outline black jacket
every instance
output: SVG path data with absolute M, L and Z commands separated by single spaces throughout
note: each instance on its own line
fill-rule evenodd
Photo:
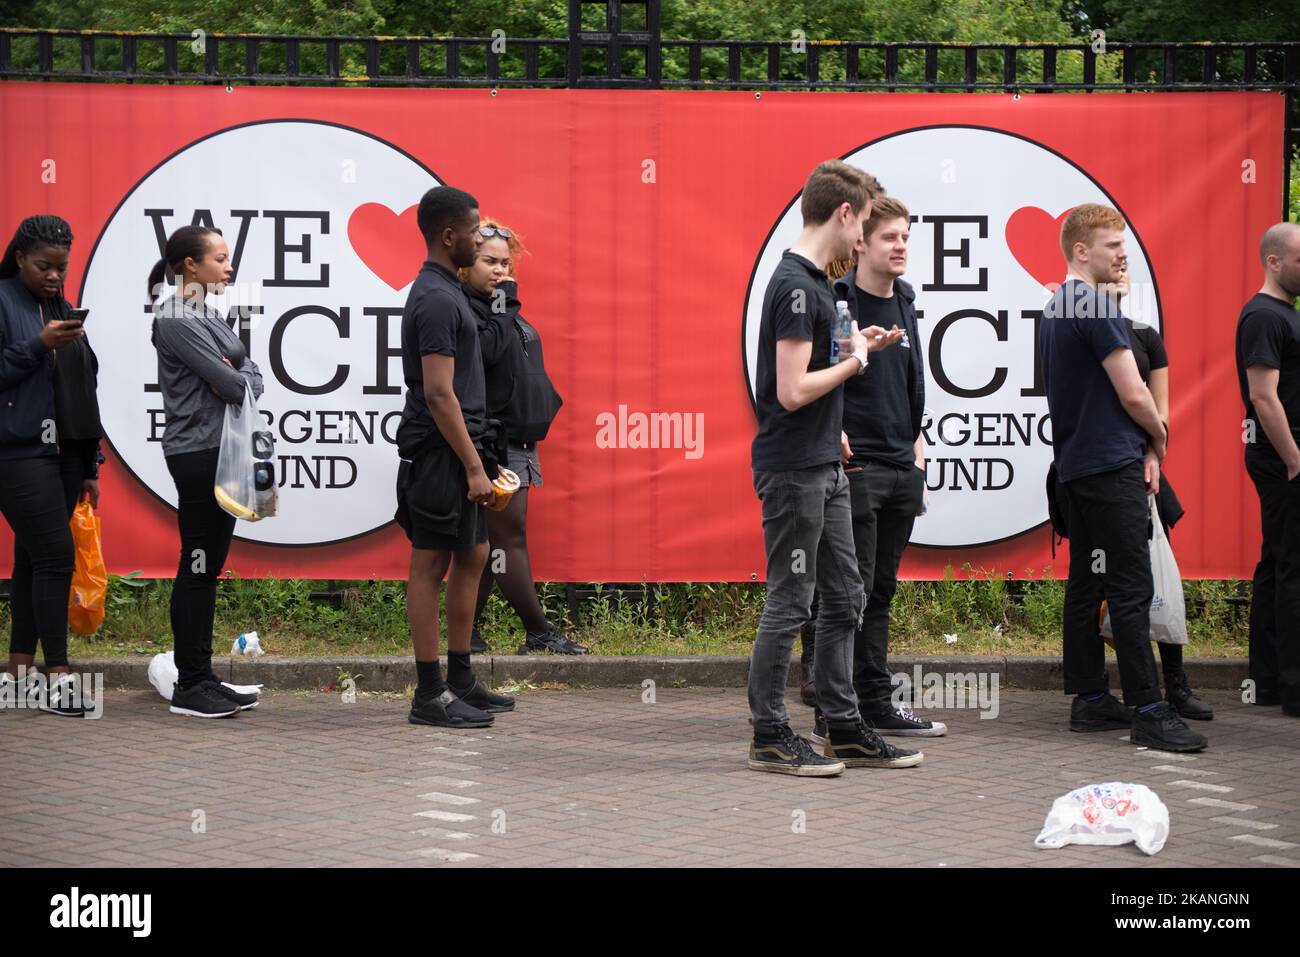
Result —
M 504 280 L 497 287 L 504 295 L 504 312 L 493 311 L 493 299 L 464 284 L 464 290 L 478 321 L 481 350 L 485 372 L 488 416 L 501 420 L 510 443 L 537 443 L 545 438 L 563 402 L 546 373 L 540 334 L 521 316 L 516 283 Z
M 911 344 L 911 356 L 913 361 L 909 364 L 909 405 L 911 414 L 913 439 L 920 435 L 924 416 L 925 402 L 924 353 L 919 335 L 919 326 L 915 306 L 915 292 L 912 286 L 900 277 L 894 280 L 894 293 L 900 297 L 905 331 Z M 857 297 L 855 291 L 856 267 L 832 283 L 835 299 L 847 301 L 856 324 L 857 320 Z M 851 401 L 851 390 L 855 380 L 851 378 L 846 383 L 845 402 Z
M 55 354 L 39 339 L 43 327 L 41 305 L 16 275 L 0 282 L 0 459 L 32 457 L 62 453 L 81 460 L 86 478 L 97 478 L 100 460 L 98 407 L 94 403 L 98 360 L 85 337 L 63 348 L 68 352 L 67 368 L 75 368 L 89 380 L 67 391 L 92 407 L 61 412 L 58 408 Z M 45 308 L 47 320 L 65 318 L 66 302 L 49 300 Z M 42 441 L 49 421 L 57 422 L 58 444 Z M 67 428 L 66 417 L 75 414 L 80 433 Z
M 57 447 L 42 441 L 45 423 L 55 420 L 55 403 L 53 381 L 54 360 L 52 353 L 39 338 L 43 327 L 38 300 L 32 296 L 18 276 L 0 281 L 0 458 L 30 457 L 57 453 Z

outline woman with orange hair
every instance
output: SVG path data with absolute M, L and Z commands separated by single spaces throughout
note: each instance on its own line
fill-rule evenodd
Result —
M 545 372 L 540 333 L 520 315 L 515 266 L 525 251 L 520 237 L 497 221 L 485 217 L 480 223 L 478 252 L 474 265 L 460 270 L 463 287 L 478 320 L 487 391 L 488 416 L 502 421 L 508 440 L 508 468 L 519 476 L 520 487 L 502 512 L 488 511 L 488 534 L 492 556 L 483 572 L 471 641 L 471 651 L 481 653 L 488 649 L 476 625 L 495 582 L 521 619 L 527 636 L 520 652 L 549 651 L 564 654 L 586 654 L 588 649 L 568 639 L 547 621 L 536 592 L 527 551 L 526 522 L 529 490 L 543 485 L 536 445 L 544 439 L 562 403 Z

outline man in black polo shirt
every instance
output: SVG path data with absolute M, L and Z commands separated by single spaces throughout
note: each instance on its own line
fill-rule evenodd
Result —
M 1250 676 L 1255 684 L 1255 705 L 1281 705 L 1285 714 L 1300 717 L 1300 445 L 1300 316 L 1292 306 L 1300 291 L 1300 225 L 1282 222 L 1265 231 L 1259 250 L 1265 273 L 1264 286 L 1243 306 L 1236 333 L 1236 360 L 1240 388 L 1245 407 L 1245 466 L 1259 494 L 1263 537 L 1261 555 L 1254 574 L 1250 626 Z
M 480 450 L 492 443 L 491 421 L 486 419 L 486 392 L 476 318 L 461 288 L 455 269 L 473 264 L 477 247 L 478 203 L 470 194 L 451 187 L 436 187 L 422 196 L 417 215 L 428 257 L 412 285 L 403 312 L 401 330 L 403 372 L 407 390 L 397 437 L 400 457 L 397 520 L 413 543 L 407 591 L 408 616 L 419 678 L 409 717 L 410 723 L 475 729 L 492 725 L 494 713 L 513 710 L 513 699 L 489 692 L 472 674 L 469 644 L 477 592 L 488 549 L 484 505 L 494 493 Z M 444 682 L 439 665 L 439 586 L 450 567 L 447 590 L 448 673 Z
M 1137 369 L 1126 325 L 1117 303 L 1098 289 L 1099 284 L 1120 282 L 1126 258 L 1122 216 L 1110 207 L 1086 203 L 1069 212 L 1061 229 L 1061 245 L 1068 267 L 1067 278 L 1044 308 L 1039 336 L 1057 471 L 1069 499 L 1070 563 L 1063 615 L 1065 693 L 1076 695 L 1069 720 L 1072 732 L 1130 728 L 1131 743 L 1169 751 L 1195 751 L 1206 747 L 1206 739 L 1188 728 L 1161 695 L 1150 640 L 1150 605 L 1154 593 L 1149 550 L 1150 496 L 1159 490 L 1159 465 L 1164 456 L 1168 431 Z M 1108 600 L 1125 706 L 1110 695 L 1097 613 L 1103 596 Z
M 848 484 L 841 462 L 842 382 L 867 370 L 868 353 L 898 342 L 902 331 L 851 327 L 849 340 L 832 339 L 835 309 L 824 268 L 829 260 L 848 258 L 880 186 L 872 177 L 837 159 L 817 166 L 806 183 L 801 198 L 803 228 L 796 244 L 785 252 L 764 293 L 754 394 L 759 430 L 752 444 L 753 482 L 762 505 L 767 574 L 767 597 L 752 653 L 748 692 L 754 730 L 748 765 L 751 769 L 804 776 L 835 776 L 847 766 L 901 766 L 918 763 L 921 755 L 891 747 L 861 721 L 851 679 L 853 633 L 866 603 L 854 553 Z M 791 730 L 783 698 L 792 646 L 800 627 L 808 620 L 814 589 L 821 591 L 815 676 L 818 699 L 829 723 L 824 757 Z
M 873 359 L 869 374 L 849 380 L 844 387 L 843 429 L 853 457 L 846 467 L 850 488 L 857 564 L 868 598 L 862 623 L 855 635 L 853 680 L 862 718 L 880 734 L 932 737 L 946 734 L 945 724 L 920 718 L 906 708 L 896 708 L 892 701 L 893 684 L 887 662 L 891 602 L 897 587 L 897 571 L 925 496 L 924 443 L 921 432 L 924 409 L 924 366 L 912 286 L 901 278 L 906 269 L 910 221 L 909 209 L 895 197 L 877 196 L 855 251 L 855 266 L 833 283 L 835 299 L 847 303 L 859 327 L 899 327 L 904 334 L 899 346 Z M 825 738 L 825 718 L 818 707 L 811 739 L 817 745 Z

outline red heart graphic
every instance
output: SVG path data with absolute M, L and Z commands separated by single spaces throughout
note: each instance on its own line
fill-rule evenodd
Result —
M 1005 237 L 1009 249 L 1021 267 L 1041 285 L 1053 287 L 1063 279 L 1067 270 L 1060 244 L 1061 227 L 1071 208 L 1054 218 L 1046 211 L 1033 205 L 1018 208 L 1009 218 L 1005 230 Z
M 413 281 L 426 257 L 426 248 L 419 230 L 417 221 L 418 205 L 413 205 L 399 215 L 381 203 L 365 203 L 355 209 L 348 221 L 348 238 L 355 253 L 374 274 L 395 290 L 401 290 Z

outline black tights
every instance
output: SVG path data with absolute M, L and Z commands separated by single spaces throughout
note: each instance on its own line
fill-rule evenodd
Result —
M 527 632 L 536 633 L 546 630 L 547 622 L 535 588 L 527 550 L 526 527 L 528 487 L 518 489 L 503 512 L 487 510 L 487 524 L 489 540 L 489 556 L 481 579 L 475 615 L 476 624 L 486 604 L 494 582 L 499 586 L 504 597 L 519 616 Z
M 227 558 L 237 520 L 219 507 L 214 496 L 214 485 L 219 449 L 211 449 L 168 456 L 165 460 L 177 487 L 178 499 L 177 517 L 180 534 L 180 558 L 171 596 L 170 615 L 178 676 L 177 687 L 183 689 L 214 677 L 211 664 L 217 581 Z
M 4 460 L 0 468 L 0 509 L 14 533 L 14 564 L 11 591 L 11 655 L 35 656 L 39 642 L 47 669 L 67 667 L 67 614 L 75 555 L 69 520 L 80 493 L 85 465 L 74 456 L 45 456 Z

